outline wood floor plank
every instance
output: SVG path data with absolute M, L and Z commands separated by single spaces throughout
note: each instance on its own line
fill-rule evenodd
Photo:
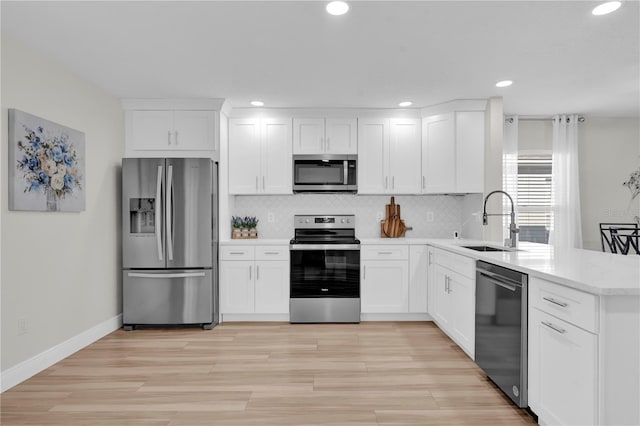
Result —
M 92 426 L 115 425 L 185 426 L 212 425 L 502 425 L 536 424 L 526 412 L 517 408 L 486 377 L 473 361 L 431 322 L 367 322 L 351 324 L 225 323 L 208 332 L 197 329 L 143 329 L 130 332 L 116 331 L 3 394 L 0 400 L 0 423 L 4 426 L 21 425 L 83 425 Z

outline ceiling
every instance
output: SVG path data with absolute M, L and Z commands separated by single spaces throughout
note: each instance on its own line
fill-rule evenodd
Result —
M 546 115 L 561 113 L 607 116 L 640 116 L 640 14 L 638 1 L 626 1 L 620 10 L 598 18 L 589 13 L 598 1 L 351 1 L 350 13 L 337 17 L 326 14 L 323 1 L 235 1 L 57 2 L 1 1 L 1 30 L 53 58 L 78 75 L 98 85 L 116 97 L 169 98 L 211 97 L 228 99 L 232 107 L 249 107 L 250 100 L 263 100 L 266 107 L 337 107 L 396 108 L 399 101 L 412 100 L 415 107 L 430 106 L 456 99 L 474 99 L 503 96 L 505 114 Z M 498 89 L 494 84 L 503 78 L 515 81 L 512 87 Z

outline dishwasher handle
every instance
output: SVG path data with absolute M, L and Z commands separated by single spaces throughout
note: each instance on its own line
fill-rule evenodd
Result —
M 487 270 L 477 266 L 477 272 L 486 277 L 496 279 L 502 282 L 512 286 L 516 286 L 521 287 L 522 283 L 518 281 L 504 275 Z
M 484 279 L 488 281 L 489 282 L 504 288 L 513 292 L 515 292 L 519 286 L 520 287 L 522 286 L 520 285 L 513 285 L 513 284 L 501 281 L 499 278 L 505 278 L 498 275 L 497 277 L 492 277 L 486 274 L 485 271 L 479 271 L 480 275 L 482 275 Z

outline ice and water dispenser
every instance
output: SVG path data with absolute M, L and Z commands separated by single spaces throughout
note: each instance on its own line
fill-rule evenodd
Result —
M 130 226 L 130 234 L 151 234 L 155 233 L 155 198 L 129 198 Z

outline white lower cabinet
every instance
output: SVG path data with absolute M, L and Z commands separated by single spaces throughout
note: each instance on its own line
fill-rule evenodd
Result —
M 636 295 L 595 295 L 538 278 L 529 276 L 528 371 L 528 397 L 530 409 L 536 413 L 541 424 L 552 425 L 640 425 L 640 315 L 638 311 L 640 297 Z
M 475 260 L 466 257 L 431 247 L 429 251 L 429 298 L 433 299 L 429 309 L 432 317 L 439 327 L 451 338 L 473 359 L 475 350 Z
M 529 375 L 529 406 L 549 424 L 560 425 L 596 425 L 597 353 L 597 336 L 539 310 L 531 309 L 529 317 L 529 339 L 531 343 L 529 363 L 531 371 L 537 373 Z
M 362 264 L 361 307 L 361 313 L 404 313 L 408 312 L 408 260 L 388 260 L 384 261 L 364 260 Z
M 221 247 L 220 254 L 220 311 L 222 315 L 229 314 L 289 314 L 289 246 L 240 246 L 230 245 Z

